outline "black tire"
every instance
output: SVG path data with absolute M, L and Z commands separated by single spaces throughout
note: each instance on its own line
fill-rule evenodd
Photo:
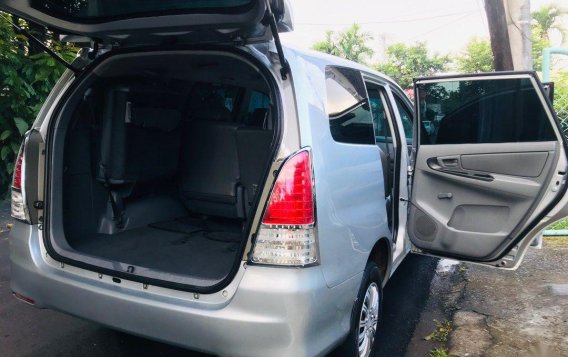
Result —
M 360 320 L 366 293 L 370 286 L 374 283 L 378 289 L 378 307 L 377 326 L 380 326 L 382 311 L 382 300 L 383 296 L 382 287 L 382 278 L 378 266 L 373 262 L 368 262 L 363 275 L 361 285 L 358 292 L 357 297 L 352 310 L 351 319 L 350 332 L 340 348 L 341 356 L 352 357 L 359 357 L 359 337 L 360 329 L 359 324 Z M 374 351 L 374 342 L 368 352 L 367 356 L 372 356 Z M 373 341 L 376 334 L 376 329 L 374 332 Z

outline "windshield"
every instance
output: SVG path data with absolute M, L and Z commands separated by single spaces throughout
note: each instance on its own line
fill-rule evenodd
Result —
M 254 0 L 123 0 L 119 1 L 113 0 L 31 0 L 32 7 L 45 13 L 58 18 L 67 19 L 77 22 L 99 22 L 123 18 L 152 16 L 159 15 L 182 13 L 238 13 L 246 10 L 253 5 Z

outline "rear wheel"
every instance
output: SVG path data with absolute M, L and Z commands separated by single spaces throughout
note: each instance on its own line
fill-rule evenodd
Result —
M 350 332 L 342 347 L 342 355 L 347 356 L 367 357 L 372 355 L 376 334 L 380 321 L 382 306 L 382 281 L 379 268 L 374 262 L 369 262 L 366 267 L 356 301 L 352 312 Z

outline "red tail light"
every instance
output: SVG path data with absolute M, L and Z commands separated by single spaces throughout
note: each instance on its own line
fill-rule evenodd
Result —
M 12 217 L 24 222 L 29 223 L 29 216 L 25 198 L 25 179 L 24 175 L 25 165 L 24 157 L 25 145 L 25 141 L 21 147 L 18 154 L 15 165 L 13 175 L 11 195 L 11 213 Z
M 307 151 L 301 151 L 291 158 L 285 163 L 278 176 L 274 185 L 270 198 L 262 223 L 266 225 L 306 225 L 315 223 L 314 214 L 314 205 L 310 153 Z
M 23 159 L 24 153 L 23 146 L 22 146 L 17 157 L 15 165 L 13 174 L 13 178 L 11 188 L 17 190 L 21 190 L 22 186 L 22 173 Z
M 13 296 L 18 299 L 28 304 L 33 305 L 35 304 L 35 301 L 32 299 L 18 293 L 13 292 Z

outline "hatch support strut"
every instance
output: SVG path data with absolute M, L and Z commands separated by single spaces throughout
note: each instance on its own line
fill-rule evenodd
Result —
M 290 70 L 289 64 L 285 57 L 278 31 L 277 27 L 276 18 L 271 8 L 270 0 L 266 0 L 267 12 L 265 18 L 269 23 L 274 40 L 279 59 L 282 67 L 280 71 L 282 79 L 286 80 Z
M 22 34 L 28 38 L 28 40 L 34 43 L 39 46 L 48 54 L 58 62 L 70 70 L 76 75 L 80 73 L 80 70 L 69 63 L 58 54 L 38 39 L 31 34 L 26 30 L 17 25 L 4 15 L 0 12 L 0 17 L 4 20 L 10 25 L 15 28 L 17 32 Z

